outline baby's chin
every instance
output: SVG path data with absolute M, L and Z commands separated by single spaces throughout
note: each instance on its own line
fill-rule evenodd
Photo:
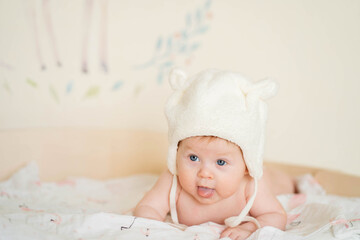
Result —
M 210 205 L 218 202 L 220 200 L 214 199 L 213 198 L 211 199 L 207 198 L 207 199 L 202 198 L 197 196 L 196 198 L 195 198 L 198 203 L 205 205 Z

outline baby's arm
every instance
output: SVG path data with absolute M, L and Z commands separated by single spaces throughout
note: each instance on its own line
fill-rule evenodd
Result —
M 271 191 L 267 183 L 264 179 L 260 179 L 258 186 L 258 191 L 253 205 L 250 211 L 250 216 L 254 217 L 260 223 L 261 227 L 268 226 L 272 226 L 281 230 L 285 230 L 286 223 L 287 219 L 286 213 L 274 194 Z M 245 222 L 240 225 L 233 228 L 229 228 L 225 229 L 221 235 L 222 238 L 227 236 L 233 239 L 245 239 L 258 229 L 255 224 L 251 222 Z M 246 189 L 247 201 L 253 193 L 254 186 L 254 182 L 252 181 L 248 185 Z
M 169 193 L 171 188 L 172 180 L 172 175 L 168 170 L 161 174 L 161 175 L 152 189 L 148 192 L 145 195 L 142 199 L 137 205 L 134 211 L 134 216 L 152 219 L 156 220 L 163 221 L 169 211 Z
M 285 211 L 273 192 L 271 190 L 269 179 L 270 178 L 264 177 L 259 181 L 257 195 L 254 202 L 253 206 L 250 211 L 250 215 L 256 218 L 259 222 L 262 227 L 267 226 L 272 226 L 281 230 L 285 230 L 287 220 L 287 216 Z M 248 188 L 250 193 L 251 195 L 253 191 L 253 180 Z

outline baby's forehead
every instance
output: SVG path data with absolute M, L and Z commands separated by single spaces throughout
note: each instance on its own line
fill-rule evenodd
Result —
M 226 139 L 215 136 L 193 136 L 184 139 L 180 141 L 179 140 L 178 146 L 180 146 L 182 142 L 186 141 L 187 143 L 189 140 L 195 142 L 205 143 L 209 144 L 214 142 L 216 141 L 220 141 L 228 145 L 229 146 L 233 146 L 238 147 L 242 154 L 242 150 L 241 147 L 234 143 Z

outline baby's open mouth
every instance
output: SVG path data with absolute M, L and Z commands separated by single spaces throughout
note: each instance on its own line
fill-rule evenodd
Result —
M 213 195 L 215 190 L 214 189 L 200 186 L 198 186 L 197 192 L 199 196 L 203 197 L 204 198 L 211 198 Z

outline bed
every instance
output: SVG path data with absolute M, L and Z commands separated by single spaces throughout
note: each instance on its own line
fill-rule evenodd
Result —
M 160 172 L 166 168 L 165 162 L 167 143 L 166 134 L 145 130 L 99 129 L 89 128 L 40 128 L 42 129 L 0 130 L 0 239 L 131 239 L 217 239 L 224 226 L 209 222 L 196 226 L 174 225 L 169 219 L 164 222 L 132 217 L 132 210 L 143 195 L 155 182 Z M 281 231 L 271 227 L 265 227 L 252 234 L 250 239 L 360 239 L 360 178 L 337 172 L 303 166 L 294 166 L 266 161 L 267 166 L 281 169 L 296 177 L 300 193 L 277 196 L 288 213 L 287 231 Z

